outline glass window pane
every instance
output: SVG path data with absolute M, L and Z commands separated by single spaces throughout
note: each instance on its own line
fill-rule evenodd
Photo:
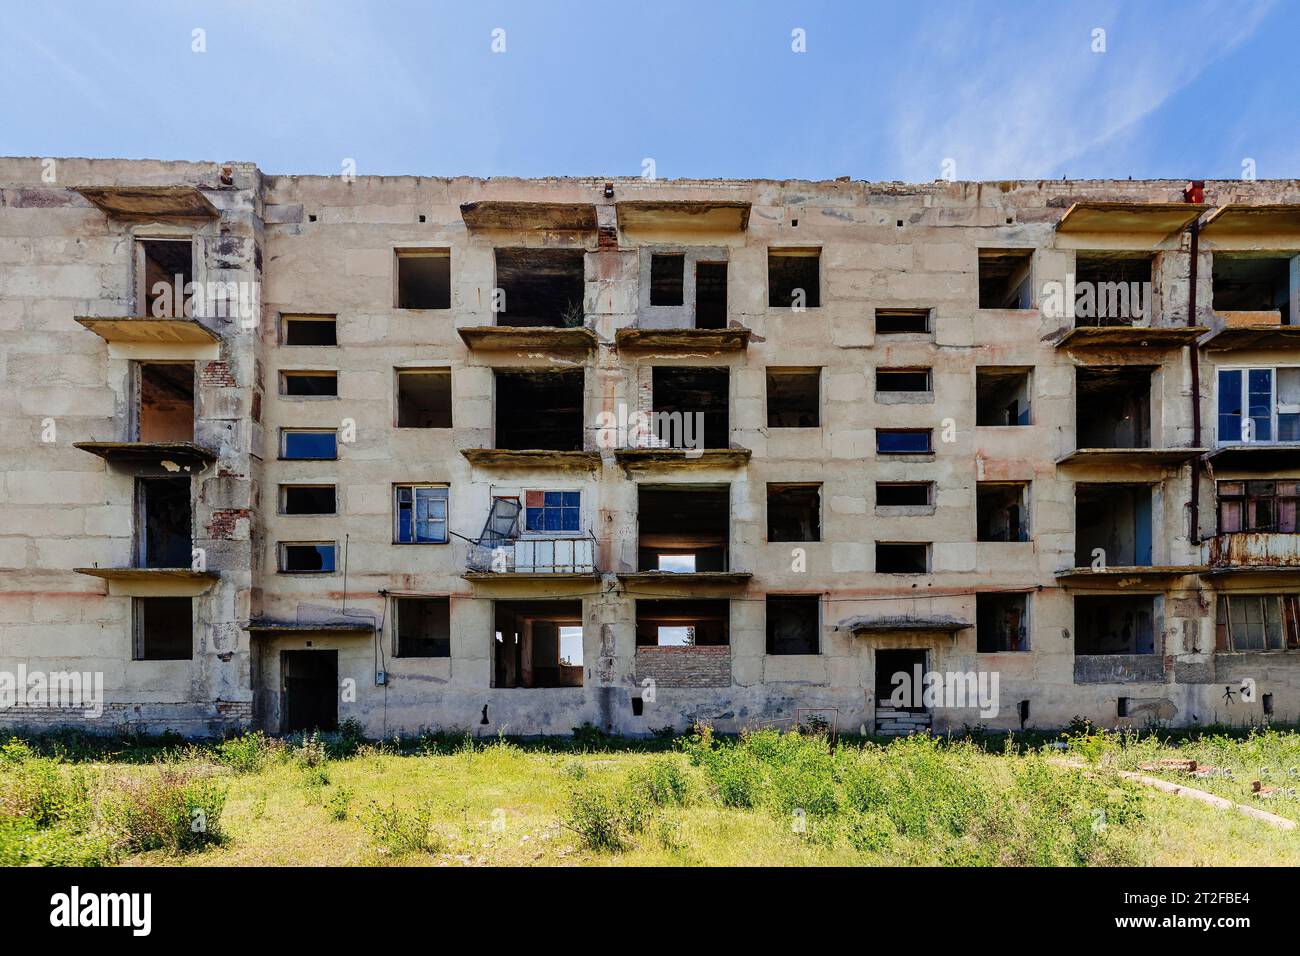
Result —
M 531 531 L 539 531 L 543 529 L 543 509 L 534 507 L 530 507 L 526 509 L 526 514 L 525 529 Z

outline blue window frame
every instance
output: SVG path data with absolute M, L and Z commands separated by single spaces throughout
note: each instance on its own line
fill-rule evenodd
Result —
M 416 544 L 443 544 L 448 542 L 448 488 L 444 486 L 407 486 L 396 486 L 396 542 Z
M 319 459 L 332 460 L 337 459 L 337 433 L 333 431 L 295 431 L 285 430 L 282 434 L 282 458 L 287 459 Z
M 336 546 L 332 543 L 282 543 L 280 551 L 280 573 L 334 573 L 336 564 Z
M 581 529 L 580 491 L 526 491 L 525 496 L 525 531 L 536 533 L 579 533 Z
M 877 452 L 884 454 L 918 454 L 931 452 L 931 432 L 927 430 L 900 430 L 876 429 Z

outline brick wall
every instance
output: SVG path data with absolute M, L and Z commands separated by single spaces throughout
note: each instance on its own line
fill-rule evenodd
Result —
M 214 509 L 207 527 L 209 536 L 214 539 L 231 539 L 234 535 L 239 519 L 250 520 L 250 511 L 246 509 Z
M 650 676 L 658 686 L 691 688 L 712 687 L 731 687 L 731 646 L 701 646 L 689 647 L 667 646 L 645 646 L 637 648 L 635 669 L 637 681 Z

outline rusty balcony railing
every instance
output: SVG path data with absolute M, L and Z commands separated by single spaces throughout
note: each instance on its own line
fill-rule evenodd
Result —
M 1208 539 L 1208 563 L 1211 568 L 1259 568 L 1280 569 L 1293 568 L 1300 573 L 1300 534 L 1251 531 L 1221 534 Z

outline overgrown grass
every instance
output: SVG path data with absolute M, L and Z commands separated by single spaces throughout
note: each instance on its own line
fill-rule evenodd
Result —
M 1268 802 L 1249 796 L 1250 780 L 1300 767 L 1300 736 L 1291 731 L 1113 734 L 1080 725 L 1061 737 L 911 738 L 886 743 L 771 731 L 721 739 L 704 726 L 676 740 L 620 741 L 587 727 L 574 740 L 521 742 L 452 730 L 366 743 L 355 725 L 336 733 L 277 740 L 258 733 L 198 744 L 165 737 L 96 739 L 76 734 L 50 735 L 0 744 L 0 865 L 151 863 L 281 865 L 364 864 L 886 865 L 1297 864 L 1300 860 L 1300 835 L 1122 781 L 1112 771 L 1178 757 L 1232 770 L 1233 774 L 1190 782 L 1173 771 L 1157 773 L 1286 815 L 1298 817 L 1296 800 L 1279 791 Z

